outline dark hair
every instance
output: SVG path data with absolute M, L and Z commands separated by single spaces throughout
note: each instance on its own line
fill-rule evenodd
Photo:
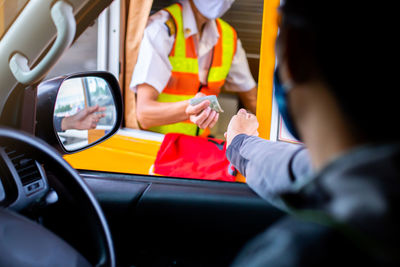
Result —
M 286 0 L 280 9 L 282 13 L 282 27 L 290 27 L 301 33 L 313 37 L 307 41 L 311 42 L 312 54 L 318 73 L 332 91 L 342 109 L 355 128 L 367 138 L 373 141 L 380 141 L 399 140 L 400 133 L 395 124 L 397 120 L 398 107 L 397 93 L 400 89 L 395 80 L 398 61 L 394 57 L 400 47 L 396 47 L 398 42 L 394 40 L 398 31 L 395 23 L 391 23 L 390 9 L 387 4 L 382 5 L 370 4 L 366 1 L 310 0 Z M 392 36 L 384 33 L 389 29 L 393 29 Z

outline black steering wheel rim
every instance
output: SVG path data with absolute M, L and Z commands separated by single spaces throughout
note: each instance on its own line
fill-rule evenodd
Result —
M 111 234 L 107 222 L 100 206 L 98 202 L 91 191 L 75 169 L 70 166 L 59 154 L 56 150 L 40 139 L 17 130 L 8 128 L 0 127 L 0 146 L 8 146 L 11 144 L 16 147 L 34 155 L 36 160 L 50 164 L 58 170 L 57 178 L 71 195 L 79 199 L 80 207 L 85 209 L 86 220 L 90 220 L 91 229 L 97 241 L 95 245 L 99 256 L 96 266 L 115 266 L 116 262 Z

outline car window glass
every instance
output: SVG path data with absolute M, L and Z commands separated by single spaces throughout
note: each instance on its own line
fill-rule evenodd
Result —
M 236 93 L 225 91 L 217 97 L 224 112 L 220 114 L 218 124 L 211 129 L 210 135 L 214 139 L 201 138 L 191 141 L 192 136 L 187 136 L 188 139 L 183 141 L 185 145 L 181 145 L 181 140 L 170 139 L 168 149 L 166 139 L 175 137 L 148 130 L 125 126 L 113 138 L 112 142 L 106 142 L 85 151 L 65 156 L 66 160 L 74 167 L 83 170 L 93 170 L 146 175 L 155 175 L 162 180 L 162 176 L 237 182 L 243 182 L 245 177 L 236 174 L 236 170 L 230 165 L 226 158 L 224 148 L 224 135 L 231 117 L 243 106 Z M 260 56 L 261 33 L 263 14 L 263 0 L 236 0 L 230 9 L 222 18 L 235 29 L 243 47 L 250 71 L 256 83 L 258 83 L 258 76 Z M 153 3 L 151 14 L 176 2 L 171 0 L 158 0 Z M 125 101 L 125 109 L 132 104 Z M 95 160 L 96 164 L 89 165 Z M 110 160 L 110 158 L 116 159 L 118 156 L 118 160 Z M 122 43 L 124 39 L 120 37 Z M 129 90 L 128 86 L 124 89 Z
M 4 34 L 5 34 L 16 18 L 23 9 L 28 2 L 30 0 L 0 0 L 0 34 L 1 38 L 2 38 Z
M 63 55 L 57 63 L 51 70 L 48 74 L 45 80 L 56 77 L 62 75 L 73 73 L 88 71 L 92 71 L 97 69 L 97 20 L 92 26 L 88 27 L 74 43 Z

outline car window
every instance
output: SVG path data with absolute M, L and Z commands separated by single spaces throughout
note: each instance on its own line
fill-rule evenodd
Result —
M 30 0 L 0 0 L 0 33 L 1 39 L 3 36 L 7 31 L 13 22 L 18 16 L 28 2 Z
M 211 166 L 219 168 L 228 162 L 219 161 L 226 157 L 223 148 L 224 134 L 230 119 L 242 105 L 239 100 L 237 94 L 222 91 L 218 98 L 224 112 L 220 114 L 218 124 L 212 129 L 211 134 L 217 141 L 207 141 L 197 144 L 193 142 L 185 146 L 186 152 L 178 148 L 174 151 L 165 149 L 165 136 L 155 132 L 131 128 L 123 126 L 121 130 L 108 141 L 87 150 L 74 154 L 65 156 L 66 160 L 74 167 L 78 169 L 127 173 L 146 175 L 155 175 L 161 179 L 165 176 L 211 180 L 221 180 L 218 173 L 214 176 L 207 172 L 200 178 L 191 175 L 200 168 L 206 169 Z M 234 27 L 245 51 L 251 74 L 257 84 L 260 60 L 261 32 L 263 20 L 263 0 L 248 1 L 236 0 L 230 10 L 222 18 Z M 172 1 L 154 1 L 151 11 L 152 14 L 172 3 Z M 171 167 L 171 171 L 177 171 L 170 175 L 164 175 L 158 172 L 157 165 L 165 170 Z M 222 181 L 245 181 L 243 176 L 238 175 L 230 180 L 230 176 Z M 228 172 L 235 174 L 235 169 L 229 166 Z M 215 153 L 215 159 L 210 159 L 209 154 Z M 186 160 L 181 157 L 181 152 L 186 153 Z M 125 108 L 133 104 L 125 101 Z M 213 145 L 213 152 L 206 150 Z M 190 157 L 197 162 L 192 164 Z M 129 85 L 122 89 L 129 90 Z M 123 42 L 123 36 L 119 40 Z

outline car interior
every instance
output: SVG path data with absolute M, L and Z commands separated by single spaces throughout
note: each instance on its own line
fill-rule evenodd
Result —
M 126 95 L 121 94 L 121 82 L 109 72 L 95 71 L 68 74 L 44 81 L 45 77 L 60 57 L 113 1 L 109 0 L 71 0 L 67 1 L 35 0 L 26 1 L 3 1 L 0 5 L 1 34 L 0 49 L 0 79 L 2 85 L 0 99 L 0 266 L 228 266 L 246 243 L 281 217 L 283 213 L 255 194 L 245 183 L 239 182 L 232 183 L 158 176 L 91 169 L 73 168 L 62 156 L 94 148 L 127 125 L 123 103 Z M 69 145 L 68 136 L 62 131 L 56 131 L 58 119 L 63 120 L 71 107 L 86 106 L 88 101 L 97 101 L 108 108 L 101 130 L 88 130 L 85 141 Z M 61 98 L 62 92 L 72 82 L 79 82 L 83 89 L 75 94 L 83 95 L 80 103 L 66 104 L 67 92 Z M 258 44 L 248 35 L 243 42 L 257 51 Z M 170 1 L 153 1 L 153 11 L 167 5 Z M 253 72 L 258 74 L 259 59 L 255 57 L 250 63 Z M 120 1 L 129 9 L 141 1 Z M 10 20 L 3 19 L 7 7 L 12 9 Z M 114 161 L 113 157 L 105 155 L 104 161 Z M 76 134 L 75 140 L 82 137 Z

